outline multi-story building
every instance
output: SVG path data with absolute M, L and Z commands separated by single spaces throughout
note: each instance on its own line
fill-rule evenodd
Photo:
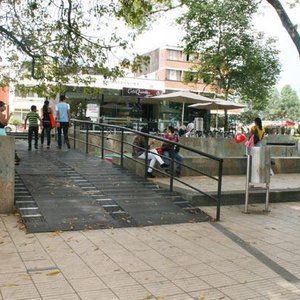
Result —
M 213 88 L 202 81 L 195 83 L 184 83 L 184 74 L 187 72 L 192 73 L 191 68 L 192 68 L 195 55 L 189 55 L 185 54 L 182 48 L 171 46 L 164 46 L 141 55 L 148 56 L 150 60 L 149 65 L 143 68 L 141 72 L 135 73 L 135 77 L 153 79 L 163 81 L 165 85 L 165 91 L 168 92 L 182 90 L 187 90 L 199 93 L 214 93 Z
M 164 82 L 165 89 L 165 93 L 170 93 L 176 91 L 188 91 L 203 94 L 212 98 L 215 96 L 215 87 L 206 83 L 202 80 L 196 82 L 192 81 L 187 83 L 184 79 L 188 76 L 191 80 L 193 76 L 193 66 L 197 57 L 198 53 L 187 55 L 183 50 L 183 48 L 172 46 L 164 46 L 143 54 L 142 55 L 149 57 L 149 64 L 142 68 L 141 72 L 133 74 L 138 78 L 144 78 L 158 80 Z M 160 109 L 159 118 L 163 120 L 163 126 L 171 122 L 179 124 L 179 116 L 182 112 L 183 108 L 177 104 L 165 104 L 167 108 L 165 109 L 166 113 L 162 113 Z M 200 117 L 204 119 L 206 124 L 208 124 L 210 116 L 209 111 L 205 110 L 197 110 L 186 107 L 184 110 L 184 116 L 182 116 L 185 122 L 192 121 L 195 117 Z M 176 112 L 174 112 L 174 107 L 179 113 L 176 117 Z M 173 111 L 172 113 L 167 113 Z

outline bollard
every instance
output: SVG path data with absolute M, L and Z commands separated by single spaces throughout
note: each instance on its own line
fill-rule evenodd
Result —
M 249 183 L 266 183 L 266 189 L 265 210 L 263 211 L 269 212 L 269 198 L 270 178 L 271 162 L 270 155 L 270 151 L 269 147 L 262 146 L 264 147 L 252 147 L 247 157 L 247 168 L 245 200 L 244 213 L 248 213 L 249 189 Z

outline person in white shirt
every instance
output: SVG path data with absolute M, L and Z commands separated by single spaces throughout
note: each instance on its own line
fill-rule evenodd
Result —
M 186 129 L 186 137 L 189 137 L 192 133 L 194 129 L 194 121 L 190 121 L 187 126 Z
M 65 95 L 60 95 L 60 99 L 58 104 L 56 106 L 57 125 L 58 139 L 58 148 L 61 149 L 62 147 L 62 131 L 64 136 L 64 141 L 68 148 L 70 149 L 70 145 L 68 135 L 68 131 L 70 119 L 70 106 L 69 104 L 64 102 L 66 98 Z

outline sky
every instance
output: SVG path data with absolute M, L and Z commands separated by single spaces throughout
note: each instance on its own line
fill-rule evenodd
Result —
M 288 34 L 283 27 L 279 18 L 273 8 L 265 1 L 266 4 L 263 4 L 258 15 L 255 19 L 254 23 L 257 30 L 265 32 L 267 36 L 277 38 L 277 46 L 280 51 L 279 57 L 282 67 L 282 71 L 277 85 L 275 86 L 280 90 L 285 85 L 289 84 L 297 93 L 297 94 L 300 99 L 300 58 L 296 49 Z M 176 26 L 173 20 L 177 13 L 175 12 L 165 18 L 152 25 L 151 30 L 141 35 L 134 44 L 134 50 L 140 54 L 167 45 L 171 45 L 175 46 L 179 44 L 183 34 Z M 300 5 L 297 6 L 299 7 L 292 9 L 285 7 L 288 14 L 294 24 L 298 24 L 299 28 L 298 32 L 300 32 Z

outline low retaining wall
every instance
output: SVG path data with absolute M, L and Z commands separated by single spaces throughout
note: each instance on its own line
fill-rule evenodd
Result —
M 13 211 L 14 201 L 14 186 L 15 168 L 14 161 L 15 145 L 15 141 L 14 137 L 8 136 L 1 136 L 0 139 L 0 213 L 10 213 Z
M 241 157 L 245 155 L 246 151 L 244 143 L 238 144 L 234 142 L 233 138 L 211 137 L 207 138 L 191 137 L 180 137 L 180 143 L 182 144 L 206 153 L 219 157 Z M 297 143 L 293 146 L 269 146 L 271 157 L 299 157 Z M 105 136 L 104 142 L 106 148 L 111 149 L 117 152 L 120 152 L 121 142 L 120 144 L 121 134 L 117 133 L 110 133 Z M 289 135 L 269 135 L 264 139 L 264 143 L 273 142 L 294 142 Z M 130 145 L 133 141 L 135 135 L 127 132 L 124 136 L 124 141 L 128 143 L 128 144 L 124 144 L 124 151 L 128 153 L 132 153 L 132 146 Z M 85 151 L 85 132 L 77 130 L 76 133 L 76 138 L 80 139 L 84 142 L 76 142 L 76 148 Z M 101 135 L 94 133 L 89 135 L 89 143 L 101 146 Z M 89 153 L 99 153 L 99 148 L 89 145 Z M 186 157 L 192 154 L 188 151 L 182 148 L 181 154 Z M 161 141 L 155 141 L 156 148 L 161 145 Z M 72 135 L 70 135 L 71 139 Z
M 272 168 L 275 174 L 280 173 L 300 173 L 300 157 L 273 157 L 272 160 L 273 163 Z M 191 157 L 184 157 L 183 163 L 186 165 L 203 172 L 212 176 L 218 176 L 218 162 L 213 161 L 210 159 L 203 157 L 199 158 Z M 223 158 L 223 175 L 246 175 L 247 164 L 247 160 L 246 155 L 242 157 L 229 157 Z M 145 168 L 142 159 L 138 160 L 142 163 L 139 163 L 129 158 L 124 157 L 123 162 L 125 168 L 134 171 L 137 175 L 143 176 Z M 185 167 L 182 167 L 182 176 L 199 176 L 199 173 L 198 173 Z M 112 163 L 120 165 L 120 156 L 112 156 Z M 154 174 L 158 177 L 162 177 L 164 175 L 154 170 Z M 154 168 L 160 169 L 158 163 Z

